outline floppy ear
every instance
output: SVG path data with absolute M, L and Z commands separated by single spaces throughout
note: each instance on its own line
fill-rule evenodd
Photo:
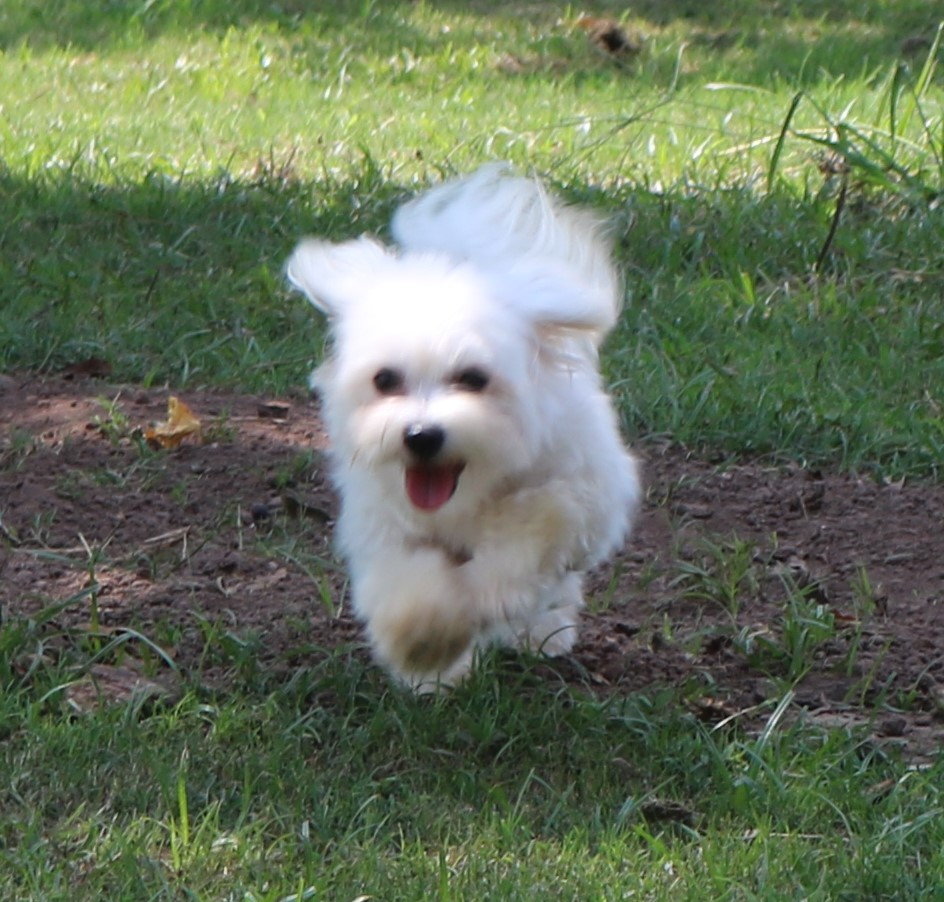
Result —
M 338 316 L 361 292 L 364 284 L 390 257 L 386 249 L 371 238 L 362 237 L 342 244 L 335 244 L 314 239 L 305 239 L 295 249 L 286 266 L 286 275 L 291 285 L 306 294 L 311 303 L 330 317 Z
M 515 265 L 493 282 L 493 291 L 506 303 L 520 310 L 537 329 L 543 332 L 561 331 L 583 333 L 597 345 L 616 322 L 619 307 L 618 284 L 611 271 L 598 272 L 595 279 L 589 280 L 568 263 L 546 259 L 531 258 Z

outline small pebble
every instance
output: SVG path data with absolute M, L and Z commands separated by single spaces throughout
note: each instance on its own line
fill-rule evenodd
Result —
M 270 508 L 267 504 L 257 503 L 251 506 L 250 510 L 253 521 L 258 522 L 268 520 L 271 516 L 271 512 Z

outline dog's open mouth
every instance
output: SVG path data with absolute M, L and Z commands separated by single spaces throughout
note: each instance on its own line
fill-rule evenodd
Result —
M 445 464 L 441 465 L 424 464 L 407 467 L 405 478 L 406 492 L 412 504 L 418 509 L 429 512 L 435 511 L 444 505 L 455 493 L 460 475 L 465 465 L 460 464 Z

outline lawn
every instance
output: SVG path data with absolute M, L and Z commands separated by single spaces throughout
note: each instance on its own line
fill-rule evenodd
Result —
M 111 380 L 146 388 L 291 394 L 320 357 L 324 334 L 311 308 L 285 289 L 281 267 L 300 235 L 383 234 L 395 203 L 426 184 L 494 158 L 507 159 L 610 217 L 626 285 L 626 309 L 603 360 L 629 439 L 682 445 L 709 459 L 780 461 L 887 482 L 918 481 L 936 489 L 944 456 L 944 109 L 938 23 L 926 2 L 649 2 L 572 7 L 561 4 L 168 0 L 50 3 L 4 0 L 0 15 L 0 373 L 54 374 L 94 357 L 106 361 Z M 941 760 L 916 762 L 859 729 L 811 727 L 797 717 L 790 679 L 778 683 L 778 701 L 726 723 L 706 725 L 691 702 L 711 687 L 669 686 L 639 695 L 600 692 L 497 657 L 453 696 L 418 700 L 395 689 L 348 646 L 300 649 L 289 665 L 252 667 L 252 643 L 208 622 L 201 666 L 187 667 L 172 702 L 136 697 L 79 714 L 65 689 L 98 662 L 120 660 L 122 642 L 95 623 L 63 629 L 57 614 L 89 597 L 47 597 L 31 620 L 7 616 L 17 601 L 0 591 L 0 897 L 16 899 L 930 899 L 944 880 Z M 0 436 L 0 573 L 19 551 L 2 494 L 27 450 L 16 432 Z M 642 49 L 614 55 L 594 42 L 587 15 L 611 16 Z M 134 655 L 159 664 L 168 636 L 138 635 Z M 871 698 L 866 718 L 894 714 L 907 698 Z

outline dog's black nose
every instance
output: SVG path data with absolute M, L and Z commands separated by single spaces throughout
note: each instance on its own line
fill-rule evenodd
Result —
M 412 453 L 416 457 L 421 460 L 430 460 L 441 450 L 445 442 L 446 435 L 444 430 L 437 426 L 425 426 L 417 424 L 406 427 L 403 440 L 405 445 Z

